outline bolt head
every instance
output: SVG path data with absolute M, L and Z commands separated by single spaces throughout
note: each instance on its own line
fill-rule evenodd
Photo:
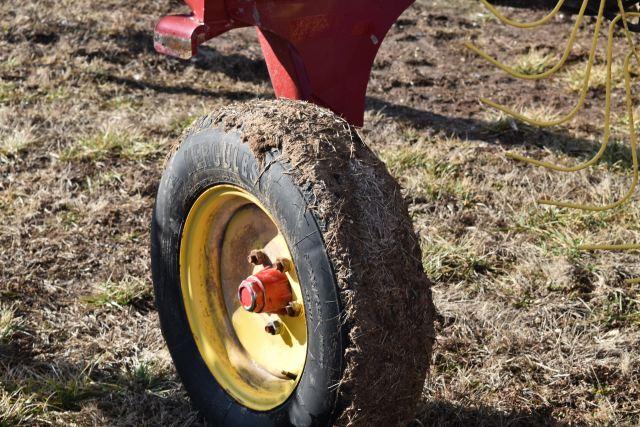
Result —
M 255 249 L 250 252 L 250 253 L 248 257 L 248 262 L 252 264 L 253 265 L 269 265 L 270 263 L 268 256 L 261 250 Z
M 275 321 L 271 321 L 265 325 L 265 332 L 269 333 L 271 335 L 276 335 L 280 334 L 282 326 L 281 322 L 277 320 L 273 320 Z
M 285 273 L 289 271 L 291 267 L 291 262 L 289 259 L 282 257 L 278 257 L 274 265 L 277 270 L 283 273 Z
M 290 302 L 285 308 L 286 314 L 291 317 L 296 317 L 300 315 L 302 310 L 301 304 L 296 302 Z

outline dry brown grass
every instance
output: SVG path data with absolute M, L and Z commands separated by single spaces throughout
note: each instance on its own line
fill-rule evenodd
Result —
M 576 250 L 578 243 L 640 241 L 640 213 L 636 196 L 628 207 L 597 215 L 542 207 L 534 203 L 540 195 L 601 203 L 619 196 L 629 184 L 628 153 L 622 140 L 607 156 L 604 163 L 588 173 L 557 175 L 504 159 L 509 150 L 560 162 L 578 162 L 593 153 L 601 102 L 594 98 L 585 114 L 568 130 L 542 131 L 487 116 L 476 101 L 478 96 L 495 96 L 512 105 L 532 92 L 556 110 L 566 111 L 572 101 L 563 90 L 513 82 L 461 50 L 458 42 L 491 33 L 494 47 L 503 54 L 516 44 L 527 47 L 527 39 L 503 30 L 475 2 L 419 2 L 394 30 L 375 64 L 364 135 L 405 186 L 416 228 L 422 237 L 425 269 L 438 281 L 434 289 L 439 315 L 433 374 L 425 387 L 425 400 L 416 418 L 423 424 L 501 425 L 569 423 L 590 424 L 640 423 L 640 287 L 623 281 L 640 273 L 637 254 L 583 253 Z M 219 39 L 196 61 L 182 62 L 157 56 L 151 48 L 153 19 L 177 7 L 177 3 L 106 1 L 44 2 L 7 1 L 0 4 L 0 335 L 0 425 L 183 425 L 200 423 L 180 386 L 163 345 L 149 293 L 148 221 L 165 150 L 192 118 L 230 101 L 272 96 L 254 34 L 245 30 Z M 566 33 L 569 23 L 559 22 L 538 34 L 540 44 L 552 45 Z M 547 115 L 542 102 L 533 102 L 528 111 Z M 520 18 L 531 17 L 527 11 L 512 10 Z
M 627 227 L 640 217 L 636 204 L 625 210 L 593 215 L 541 207 L 535 203 L 536 197 L 545 194 L 567 194 L 585 198 L 598 194 L 606 199 L 618 194 L 628 183 L 627 175 L 603 168 L 596 174 L 566 175 L 564 179 L 505 160 L 501 149 L 473 142 L 438 139 L 434 145 L 396 147 L 386 158 L 401 181 L 409 182 L 427 166 L 414 163 L 402 167 L 395 163 L 399 152 L 420 150 L 434 163 L 453 166 L 458 171 L 442 185 L 434 176 L 429 185 L 442 189 L 445 197 L 441 193 L 415 202 L 412 207 L 416 226 L 423 237 L 424 267 L 438 283 L 434 291 L 441 318 L 435 361 L 436 369 L 428 383 L 427 395 L 440 403 L 427 405 L 422 421 L 428 421 L 435 414 L 455 424 L 457 415 L 472 423 L 489 420 L 488 424 L 498 424 L 522 417 L 529 422 L 545 424 L 554 420 L 578 420 L 582 422 L 612 424 L 637 419 L 634 382 L 638 379 L 638 358 L 633 349 L 640 344 L 640 287 L 623 283 L 623 279 L 638 273 L 636 254 L 582 253 L 575 248 L 582 242 L 638 241 L 638 232 Z M 462 195 L 448 189 L 457 187 L 470 189 Z M 561 156 L 550 154 L 546 158 L 561 161 Z

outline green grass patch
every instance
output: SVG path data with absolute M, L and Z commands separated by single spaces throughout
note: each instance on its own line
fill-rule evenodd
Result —
M 0 80 L 0 105 L 7 104 L 12 101 L 15 97 L 15 86 L 13 83 Z
M 583 244 L 581 236 L 599 232 L 611 227 L 612 219 L 616 214 L 616 210 L 601 212 L 585 212 L 573 209 L 557 208 L 537 208 L 529 213 L 523 212 L 515 217 L 513 225 L 507 229 L 519 233 L 529 233 L 536 237 L 538 244 L 557 255 L 577 255 L 579 245 Z
M 516 118 L 500 110 L 491 109 L 487 109 L 484 115 L 484 127 L 487 133 L 494 135 L 499 135 L 516 132 L 523 136 L 532 137 L 541 131 L 539 128 L 529 123 Z M 537 106 L 539 107 L 521 108 L 515 110 L 530 121 L 546 123 L 556 121 L 559 117 L 558 112 L 551 108 L 546 106 Z M 558 127 L 552 127 L 549 129 L 558 129 Z
M 566 88 L 571 92 L 580 93 L 583 89 L 586 73 L 587 63 L 585 62 L 567 68 L 561 78 L 564 83 Z M 605 91 L 607 82 L 607 66 L 604 64 L 595 64 L 592 68 L 589 78 L 589 89 Z M 614 62 L 612 65 L 612 88 L 618 88 L 623 86 L 624 79 L 623 66 L 622 62 Z
M 23 65 L 21 60 L 16 57 L 9 57 L 0 63 L 0 71 L 7 72 L 7 73 L 12 71 Z
M 37 398 L 34 394 L 26 393 L 20 388 L 9 393 L 4 387 L 0 387 L 0 427 L 13 427 L 19 425 L 37 425 L 36 418 L 45 412 L 46 407 L 46 403 L 38 402 Z
M 615 328 L 627 326 L 636 326 L 640 325 L 640 301 L 637 296 L 620 289 L 615 289 L 607 295 L 606 300 L 601 309 L 602 319 L 602 323 L 611 328 Z
M 64 227 L 65 230 L 68 230 L 78 225 L 81 220 L 81 214 L 78 210 L 74 209 L 68 209 L 62 210 L 55 214 L 57 218 Z
M 521 310 L 525 310 L 530 308 L 534 303 L 534 299 L 530 292 L 528 290 L 514 303 L 514 307 Z
M 100 285 L 99 291 L 86 298 L 87 302 L 95 306 L 122 307 L 131 306 L 151 300 L 151 287 L 142 279 L 130 276 L 119 282 L 108 281 Z
M 167 379 L 159 365 L 155 361 L 135 360 L 132 366 L 129 367 L 124 378 L 126 381 L 128 387 L 137 390 L 148 390 L 161 389 L 165 386 Z
M 525 75 L 533 75 L 540 74 L 551 68 L 551 63 L 553 59 L 553 55 L 544 53 L 535 49 L 530 49 L 528 53 L 520 56 L 516 60 L 514 67 L 515 71 Z
M 82 402 L 105 394 L 105 385 L 94 383 L 84 372 L 76 376 L 71 376 L 64 378 L 50 378 L 46 385 L 38 384 L 39 393 L 46 390 L 48 395 L 47 404 L 58 410 L 67 410 L 76 411 L 81 409 Z
M 422 244 L 422 257 L 423 267 L 428 277 L 437 282 L 441 281 L 452 282 L 468 281 L 476 279 L 478 276 L 487 274 L 493 270 L 493 268 L 488 257 L 483 254 L 478 253 L 477 248 L 472 247 L 471 243 L 467 241 L 460 244 L 455 244 L 441 238 L 423 239 Z
M 27 366 L 0 371 L 0 427 L 20 425 L 50 425 L 52 420 L 57 420 L 57 412 L 76 412 L 85 408 L 87 403 L 96 401 L 116 405 L 128 401 L 133 394 L 164 393 L 177 387 L 170 372 L 164 369 L 163 365 L 154 360 L 143 360 L 137 357 L 132 357 L 115 370 L 105 370 L 95 362 L 83 367 L 78 367 L 63 365 L 48 365 L 46 369 L 34 369 Z
M 427 149 L 419 145 L 415 146 L 398 148 L 391 150 L 384 150 L 379 154 L 393 175 L 398 179 L 409 195 L 416 199 L 422 199 L 430 201 L 435 201 L 452 198 L 467 200 L 471 194 L 471 189 L 467 183 L 459 178 L 459 165 L 434 159 Z
M 116 96 L 106 101 L 105 106 L 109 109 L 116 110 L 120 110 L 127 109 L 135 111 L 143 106 L 143 101 L 138 95 L 132 94 Z
M 161 146 L 159 143 L 146 141 L 142 136 L 136 134 L 132 134 L 124 130 L 108 130 L 94 135 L 78 139 L 74 145 L 61 154 L 62 160 L 85 160 L 98 161 L 108 157 L 117 157 L 136 160 L 141 159 L 157 154 L 161 151 Z
M 383 150 L 380 154 L 380 156 L 392 173 L 397 176 L 401 176 L 409 170 L 412 169 L 421 169 L 433 167 L 434 162 L 431 156 L 427 155 L 426 151 L 417 147 L 404 147 L 392 150 Z
M 19 329 L 22 323 L 22 319 L 16 316 L 15 309 L 14 307 L 0 306 L 0 344 L 5 344 L 10 341 L 13 336 Z
M 8 135 L 0 132 L 0 158 L 5 158 L 8 156 L 15 156 L 25 151 L 29 146 L 35 142 L 35 139 L 32 133 L 31 129 L 20 129 L 11 131 Z
M 61 86 L 50 91 L 45 95 L 44 99 L 50 103 L 54 103 L 58 101 L 62 101 L 67 100 L 71 97 L 71 92 L 68 87 Z
M 173 135 L 180 135 L 201 115 L 188 114 L 190 115 L 180 115 L 173 118 L 170 122 L 168 131 Z

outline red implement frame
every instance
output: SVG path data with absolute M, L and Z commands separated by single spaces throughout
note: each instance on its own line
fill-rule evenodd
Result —
M 188 59 L 197 53 L 198 46 L 208 40 L 234 28 L 253 26 L 257 27 L 259 38 L 276 96 L 282 98 L 306 100 L 331 109 L 354 125 L 361 126 L 364 118 L 365 96 L 372 65 L 381 43 L 390 28 L 404 10 L 410 6 L 414 0 L 185 0 L 193 12 L 189 15 L 172 15 L 164 17 L 156 25 L 154 43 L 157 52 Z

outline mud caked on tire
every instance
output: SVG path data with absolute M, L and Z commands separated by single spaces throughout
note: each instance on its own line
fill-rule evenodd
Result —
M 433 343 L 433 308 L 429 282 L 423 273 L 420 248 L 399 187 L 383 165 L 348 124 L 330 112 L 307 103 L 288 101 L 268 101 L 230 106 L 202 118 L 187 131 L 168 162 L 159 187 L 152 223 L 152 268 L 156 299 L 163 333 L 178 372 L 195 406 L 211 424 L 241 426 L 294 425 L 400 425 L 412 418 L 421 397 Z M 185 308 L 201 303 L 184 292 L 184 275 L 181 271 L 181 251 L 187 219 L 197 200 L 210 189 L 222 186 L 240 191 L 268 214 L 285 240 L 300 284 L 306 324 L 306 356 L 294 390 L 273 408 L 258 410 L 244 404 L 232 394 L 203 357 L 202 345 L 191 324 Z M 219 285 L 217 277 L 207 277 L 211 290 Z M 226 318 L 209 313 L 212 323 Z M 216 358 L 228 350 L 217 348 Z M 225 330 L 234 329 L 230 321 Z

